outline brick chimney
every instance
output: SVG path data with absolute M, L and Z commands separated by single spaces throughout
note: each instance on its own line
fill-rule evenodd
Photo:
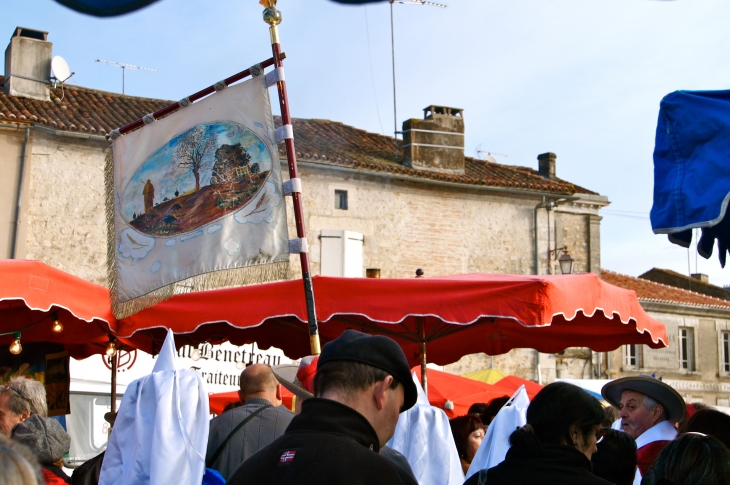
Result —
M 50 101 L 50 87 L 49 83 L 51 66 L 52 50 L 52 43 L 47 41 L 48 32 L 20 27 L 16 27 L 5 53 L 5 65 L 3 90 L 10 96 L 16 96 L 46 101 Z
M 540 154 L 537 158 L 539 163 L 539 167 L 538 171 L 541 176 L 547 179 L 556 179 L 556 162 L 557 154 L 550 152 L 546 153 Z
M 709 277 L 707 274 L 699 273 L 695 273 L 691 274 L 692 278 L 700 281 L 705 283 L 709 283 Z
M 416 169 L 434 171 L 445 173 L 463 174 L 465 165 L 464 150 L 464 130 L 463 109 L 432 105 L 424 109 L 424 120 L 412 119 L 406 120 L 403 124 L 403 131 L 404 165 Z

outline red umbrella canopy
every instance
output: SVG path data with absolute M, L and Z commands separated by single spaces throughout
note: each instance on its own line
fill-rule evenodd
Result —
M 488 403 L 493 399 L 505 396 L 511 397 L 513 393 L 509 387 L 504 387 L 497 384 L 493 385 L 428 368 L 427 372 L 428 388 L 428 399 L 431 405 L 443 409 L 450 418 L 466 415 L 471 405 L 477 403 Z M 420 380 L 421 371 L 420 367 L 415 367 L 411 370 L 418 375 Z M 453 409 L 445 409 L 446 401 L 453 402 Z
M 20 260 L 0 260 L 0 345 L 11 345 L 16 331 L 21 333 L 21 343 L 42 342 L 51 342 L 63 344 L 73 358 L 85 358 L 91 355 L 104 352 L 115 329 L 116 321 L 111 312 L 109 292 L 106 288 L 61 271 L 38 261 Z M 151 339 L 141 336 L 133 346 L 140 347 L 146 341 L 151 349 Z M 59 333 L 53 330 L 54 320 L 58 320 L 63 327 Z M 132 346 L 126 338 L 121 343 Z
M 496 382 L 494 385 L 508 390 L 511 396 L 521 385 L 525 386 L 529 399 L 532 400 L 538 392 L 544 388 L 544 386 L 533 381 L 510 375 Z
M 241 401 L 237 390 L 228 392 L 220 393 L 209 393 L 209 401 L 210 413 L 218 415 L 222 414 L 227 405 L 233 403 Z M 281 388 L 282 396 L 282 405 L 288 409 L 293 411 L 293 404 L 294 394 L 292 393 L 282 386 Z
M 495 355 L 505 353 L 515 348 L 533 348 L 545 353 L 555 353 L 570 347 L 589 347 L 596 351 L 613 350 L 624 344 L 645 344 L 652 348 L 666 347 L 668 341 L 664 325 L 650 317 L 640 305 L 634 292 L 605 283 L 594 273 L 575 275 L 533 276 L 478 274 L 428 278 L 386 279 L 314 277 L 314 289 L 320 334 L 323 342 L 331 341 L 348 328 L 392 337 L 402 346 L 412 366 L 419 363 L 421 341 L 427 343 L 427 361 L 443 365 L 454 362 L 464 355 L 479 352 Z M 174 329 L 177 344 L 228 340 L 237 345 L 256 341 L 260 347 L 278 346 L 291 358 L 299 358 L 310 353 L 302 280 L 290 281 L 179 295 L 120 321 L 118 326 L 119 336 L 128 337 L 140 332 L 151 335 L 161 344 L 167 327 Z

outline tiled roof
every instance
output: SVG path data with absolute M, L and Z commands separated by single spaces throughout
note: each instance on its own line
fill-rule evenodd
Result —
M 63 90 L 59 87 L 51 90 L 51 101 L 49 102 L 8 95 L 0 88 L 0 122 L 29 122 L 46 126 L 58 130 L 99 135 L 104 135 L 112 130 L 168 105 L 170 101 L 136 97 L 72 86 L 66 86 Z M 4 84 L 4 77 L 0 75 L 0 85 Z
M 528 168 L 497 164 L 465 157 L 465 174 L 461 175 L 418 170 L 407 167 L 395 161 L 394 138 L 372 133 L 338 122 L 316 119 L 293 119 L 297 159 L 308 162 L 404 176 L 416 179 L 427 179 L 446 182 L 565 194 L 592 194 L 596 193 L 559 179 L 548 180 L 539 175 L 537 171 Z M 171 101 L 137 97 L 73 86 L 66 86 L 63 91 L 60 87 L 51 90 L 51 101 L 47 102 L 11 96 L 0 90 L 0 122 L 12 123 L 17 122 L 39 124 L 58 130 L 99 135 L 104 135 L 111 131 L 168 105 Z M 280 144 L 280 156 L 284 157 L 283 146 Z M 403 159 L 399 149 L 397 159 Z M 0 75 L 0 86 L 5 79 Z
M 714 297 L 720 298 L 726 300 L 730 300 L 730 291 L 723 288 L 701 280 L 687 276 L 671 270 L 659 268 L 654 268 L 639 276 L 639 278 L 665 284 L 682 289 L 686 289 Z
M 651 281 L 625 275 L 602 269 L 601 272 L 601 278 L 608 283 L 623 288 L 635 291 L 640 302 L 649 302 L 677 304 L 708 308 L 713 308 L 725 310 L 730 310 L 730 301 L 725 300 Z

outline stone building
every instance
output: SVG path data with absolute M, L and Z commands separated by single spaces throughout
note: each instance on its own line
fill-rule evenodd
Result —
M 618 274 L 604 269 L 601 277 L 608 283 L 635 291 L 643 308 L 655 319 L 666 325 L 670 346 L 663 349 L 651 349 L 642 345 L 627 345 L 604 356 L 605 367 L 599 371 L 601 377 L 614 378 L 644 374 L 655 374 L 680 392 L 687 402 L 703 402 L 710 405 L 725 407 L 730 406 L 730 301 L 648 280 Z
M 567 250 L 575 261 L 575 272 L 600 272 L 600 208 L 608 204 L 607 198 L 557 177 L 555 153 L 544 153 L 538 157 L 538 168 L 505 165 L 464 156 L 464 115 L 461 109 L 430 105 L 422 118 L 403 122 L 403 142 L 336 122 L 316 119 L 293 120 L 313 274 L 363 277 L 367 268 L 378 268 L 382 277 L 412 277 L 419 267 L 429 276 L 473 272 L 537 274 L 559 271 L 556 257 Z M 135 97 L 74 86 L 52 87 L 47 81 L 52 50 L 46 33 L 20 28 L 15 31 L 6 52 L 5 76 L 0 79 L 0 168 L 5 175 L 0 180 L 0 257 L 37 259 L 91 281 L 105 284 L 106 259 L 103 172 L 107 132 L 163 107 L 171 101 Z M 505 370 L 537 380 L 535 352 L 524 350 L 501 356 Z M 471 370 L 488 365 L 485 356 L 470 356 L 457 367 Z M 292 277 L 299 275 L 298 258 L 292 257 Z M 280 144 L 282 171 L 286 173 L 286 157 Z M 549 369 L 552 357 L 544 356 L 543 369 Z M 290 234 L 295 234 L 289 201 Z

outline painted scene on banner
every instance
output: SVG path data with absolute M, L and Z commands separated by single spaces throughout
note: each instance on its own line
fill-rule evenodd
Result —
M 147 158 L 131 178 L 124 189 L 121 202 L 122 218 L 140 233 L 154 237 L 174 236 L 194 231 L 223 217 L 245 206 L 256 199 L 270 174 L 272 157 L 265 142 L 249 129 L 235 122 L 223 121 L 197 125 L 177 135 Z M 253 215 L 266 204 L 266 197 L 259 197 L 252 206 L 249 215 Z

